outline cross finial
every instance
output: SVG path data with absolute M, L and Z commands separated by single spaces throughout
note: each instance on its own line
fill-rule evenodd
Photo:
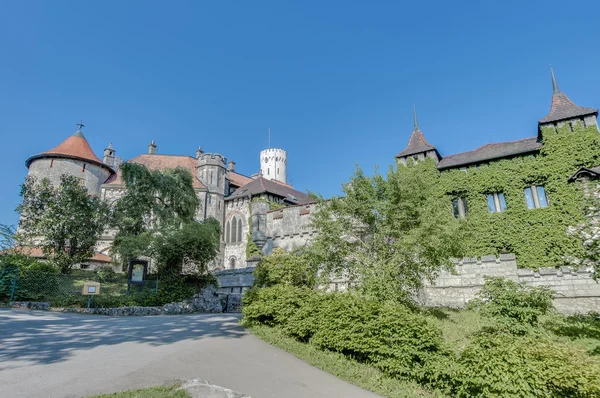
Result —
M 418 124 L 417 116 L 416 111 L 416 107 L 413 103 L 414 119 L 414 129 L 415 131 L 419 129 Z
M 82 131 L 81 130 L 84 126 L 85 128 L 85 126 L 82 121 L 81 119 L 80 122 L 76 124 L 78 126 L 78 130 Z
M 556 94 L 560 92 L 558 85 L 556 81 L 552 66 L 550 64 L 551 75 L 553 87 L 553 94 Z

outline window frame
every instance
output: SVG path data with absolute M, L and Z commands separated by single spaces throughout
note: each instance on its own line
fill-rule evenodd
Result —
M 507 211 L 507 205 L 505 197 L 504 192 L 498 191 L 500 192 L 491 192 L 486 194 L 488 209 L 489 213 L 501 213 Z M 494 209 L 490 208 L 493 203 Z
M 467 202 L 465 197 L 457 196 L 456 196 L 452 198 L 452 211 L 453 215 L 456 219 L 465 218 L 467 217 L 468 213 L 468 207 Z
M 523 191 L 525 196 L 526 204 L 527 208 L 530 210 L 545 208 L 549 207 L 550 205 L 546 191 L 543 185 L 539 185 L 531 184 L 533 185 L 526 186 Z M 528 200 L 528 192 L 531 196 L 532 203 Z M 542 191 L 541 194 L 543 195 L 540 195 L 540 190 Z M 531 203 L 534 206 L 530 206 Z

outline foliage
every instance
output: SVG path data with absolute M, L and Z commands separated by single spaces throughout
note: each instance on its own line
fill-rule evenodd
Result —
M 108 205 L 96 197 L 88 194 L 86 188 L 80 185 L 77 178 L 63 174 L 59 187 L 53 187 L 48 179 L 38 181 L 30 175 L 22 186 L 21 195 L 23 199 L 17 210 L 21 216 L 21 227 L 17 236 L 17 242 L 22 246 L 41 247 L 46 257 L 60 268 L 63 273 L 70 272 L 72 265 L 86 260 L 92 257 L 95 244 L 107 224 L 109 216 Z
M 575 226 L 570 226 L 567 230 L 567 234 L 579 240 L 583 248 L 583 251 L 580 256 L 569 256 L 567 259 L 578 268 L 583 267 L 590 267 L 593 271 L 593 276 L 596 281 L 600 276 L 600 239 L 600 185 L 594 184 L 591 190 L 589 186 L 584 187 L 588 194 L 587 201 L 588 201 L 585 219 L 586 220 Z
M 475 337 L 459 357 L 460 368 L 455 386 L 455 394 L 459 397 L 600 397 L 600 362 L 586 354 L 584 350 L 565 343 L 552 341 L 542 336 L 519 336 L 497 333 L 481 333 Z
M 11 225 L 0 224 L 0 251 L 9 250 L 15 246 L 15 242 L 16 228 Z
M 464 238 L 466 254 L 470 256 L 508 252 L 516 254 L 519 267 L 546 267 L 564 264 L 565 253 L 581 258 L 584 253 L 579 241 L 565 232 L 569 226 L 583 221 L 584 199 L 580 187 L 567 181 L 580 167 L 592 167 L 600 164 L 600 136 L 595 125 L 585 127 L 575 122 L 571 133 L 568 123 L 556 130 L 552 127 L 542 127 L 543 146 L 539 154 L 495 161 L 463 170 L 456 169 L 441 172 L 437 195 L 449 202 L 454 197 L 464 197 L 469 205 L 467 218 L 454 221 L 472 232 Z M 525 187 L 536 184 L 544 186 L 549 203 L 548 208 L 528 209 L 524 193 Z M 503 191 L 508 208 L 503 213 L 489 213 L 485 194 Z
M 114 281 L 116 277 L 116 273 L 113 268 L 109 265 L 104 265 L 102 266 L 97 268 L 94 272 L 98 281 L 102 283 L 105 282 L 109 282 Z
M 392 398 L 405 398 L 444 397 L 443 393 L 433 390 L 429 390 L 413 381 L 395 379 L 386 375 L 382 372 L 369 364 L 361 363 L 336 352 L 324 351 L 312 345 L 304 344 L 289 336 L 280 328 L 261 325 L 255 325 L 249 328 L 253 334 L 270 344 L 286 351 L 314 366 L 362 388 L 373 392 L 383 397 Z
M 148 255 L 157 261 L 159 272 L 173 284 L 173 292 L 168 292 L 166 287 L 159 293 L 166 297 L 180 297 L 182 292 L 187 291 L 184 280 L 174 275 L 181 273 L 183 265 L 193 264 L 199 273 L 204 272 L 208 263 L 216 257 L 220 243 L 220 226 L 217 220 L 209 219 L 202 222 L 195 221 L 195 216 L 200 203 L 193 187 L 193 178 L 189 171 L 181 167 L 171 170 L 148 170 L 145 166 L 133 163 L 127 163 L 120 167 L 126 186 L 125 194 L 115 202 L 113 224 L 117 230 L 113 250 L 125 263 L 130 259 Z
M 448 258 L 461 256 L 461 227 L 451 218 L 450 203 L 435 195 L 440 176 L 434 161 L 430 159 L 405 167 L 390 168 L 386 178 L 378 174 L 371 178 L 366 176 L 357 168 L 351 182 L 342 187 L 346 197 L 337 197 L 327 201 L 320 200 L 313 218 L 313 225 L 319 232 L 310 250 L 314 263 L 322 264 L 326 274 L 343 274 L 352 280 L 360 279 L 360 288 L 364 294 L 383 300 L 410 301 L 417 290 L 422 287 L 424 280 L 435 278 L 440 269 L 452 269 L 452 264 Z
M 269 287 L 278 284 L 293 286 L 305 286 L 311 288 L 315 286 L 317 274 L 317 269 L 311 262 L 310 258 L 306 254 L 296 253 L 286 253 L 282 248 L 277 248 L 268 256 L 263 257 L 254 272 L 254 287 Z
M 484 277 L 485 283 L 482 289 L 476 294 L 476 298 L 469 303 L 470 307 L 480 310 L 481 315 L 492 320 L 494 329 L 501 329 L 518 334 L 525 334 L 533 326 L 537 325 L 539 317 L 549 312 L 553 307 L 552 301 L 553 291 L 546 287 L 529 287 L 524 282 L 520 283 L 497 277 Z
M 270 200 L 263 196 L 254 196 L 256 197 L 252 198 L 252 202 L 268 202 L 270 207 L 270 210 L 278 210 L 287 207 L 284 203 Z
M 451 361 L 452 354 L 444 347 L 441 330 L 433 325 L 422 315 L 404 306 L 390 302 L 385 303 L 348 293 L 334 293 L 328 294 L 301 287 L 279 285 L 261 289 L 254 293 L 252 301 L 243 307 L 243 323 L 248 326 L 260 324 L 280 327 L 290 336 L 309 343 L 321 349 L 340 353 L 359 362 L 369 363 L 389 376 L 401 378 L 409 378 L 436 385 L 446 385 L 453 367 Z M 441 363 L 449 365 L 445 370 Z
M 246 257 L 247 259 L 254 256 L 259 256 L 261 255 L 261 251 L 255 243 L 252 238 L 252 234 L 250 231 L 247 235 L 246 253 Z
M 178 272 L 182 272 L 182 265 L 192 263 L 200 273 L 204 272 L 209 262 L 215 258 L 218 252 L 220 243 L 220 223 L 212 217 L 203 222 L 191 221 L 183 223 L 178 227 L 168 226 L 162 229 L 161 233 L 156 235 L 151 243 L 149 253 L 157 260 L 159 272 L 174 270 Z

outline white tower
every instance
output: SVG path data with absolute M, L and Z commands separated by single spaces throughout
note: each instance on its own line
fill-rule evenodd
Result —
M 274 180 L 287 183 L 286 173 L 287 157 L 287 153 L 285 150 L 276 148 L 269 148 L 260 152 L 260 161 L 262 177 L 270 180 Z

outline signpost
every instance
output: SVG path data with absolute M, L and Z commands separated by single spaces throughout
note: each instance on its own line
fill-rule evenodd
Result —
M 96 282 L 85 282 L 83 287 L 82 290 L 82 295 L 87 295 L 88 297 L 88 304 L 87 308 L 89 309 L 91 304 L 91 296 L 100 294 L 100 283 Z
M 148 261 L 135 259 L 134 260 L 130 260 L 129 264 L 128 275 L 128 292 L 131 285 L 142 285 L 146 282 L 148 267 Z

